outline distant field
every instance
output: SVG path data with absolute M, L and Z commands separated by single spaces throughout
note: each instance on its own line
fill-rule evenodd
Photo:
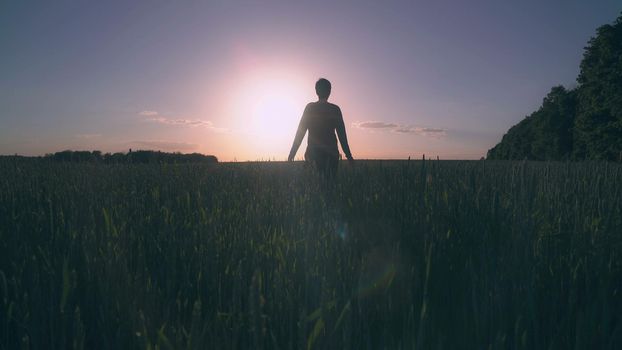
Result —
M 0 348 L 63 349 L 67 348 L 222 349 L 435 349 L 439 348 L 594 349 L 622 348 L 622 165 L 609 163 L 553 163 L 488 161 L 374 161 L 342 164 L 336 186 L 323 185 L 299 163 L 248 163 L 209 165 L 126 165 L 82 164 L 0 159 Z

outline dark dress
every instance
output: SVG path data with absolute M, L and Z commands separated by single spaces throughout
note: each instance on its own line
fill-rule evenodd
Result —
M 298 149 L 307 130 L 309 131 L 308 142 L 307 149 L 305 153 L 305 159 L 315 165 L 320 172 L 333 174 L 336 173 L 339 157 L 339 152 L 337 146 L 336 132 L 346 158 L 351 159 L 351 153 L 348 145 L 344 122 L 340 108 L 336 105 L 325 101 L 311 102 L 307 105 L 301 118 L 290 154 L 290 158 L 293 158 Z

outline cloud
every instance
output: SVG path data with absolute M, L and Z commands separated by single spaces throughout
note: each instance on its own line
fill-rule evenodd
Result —
M 224 131 L 224 129 L 214 127 L 212 122 L 207 120 L 199 119 L 174 118 L 170 118 L 162 116 L 156 111 L 145 110 L 138 113 L 139 116 L 145 117 L 145 120 L 162 124 L 178 126 L 203 127 L 215 130 L 216 131 Z
M 363 122 L 355 123 L 355 126 L 359 128 L 370 128 L 374 129 L 391 128 L 395 128 L 399 127 L 399 125 L 392 123 L 388 123 L 376 121 L 366 121 L 368 122 Z
M 415 127 L 409 126 L 402 126 L 393 130 L 394 132 L 401 133 L 405 133 L 416 134 L 426 136 L 437 137 L 441 137 L 446 136 L 446 130 L 438 128 Z
M 139 115 L 144 116 L 155 116 L 159 114 L 157 113 L 159 112 L 155 111 L 146 110 L 144 111 L 139 112 Z
M 421 128 L 422 133 L 423 132 L 432 133 L 445 133 L 446 131 L 445 129 L 435 128 Z
M 375 130 L 380 129 L 385 130 L 389 130 L 393 132 L 405 134 L 413 134 L 437 138 L 440 138 L 446 136 L 446 130 L 441 128 L 422 127 L 409 125 L 402 125 L 394 123 L 390 123 L 377 121 L 368 121 L 364 122 L 360 122 L 354 123 L 355 127 L 363 129 L 370 129 Z
M 211 128 L 213 125 L 211 121 L 204 120 L 198 119 L 172 119 L 161 117 L 153 117 L 146 120 L 157 122 L 163 124 L 172 125 L 187 126 L 198 127 L 202 126 Z
M 177 142 L 154 140 L 140 140 L 138 141 L 134 141 L 128 142 L 128 147 L 139 149 L 143 148 L 152 150 L 171 151 L 194 151 L 198 149 L 200 145 L 196 144 L 183 142 Z

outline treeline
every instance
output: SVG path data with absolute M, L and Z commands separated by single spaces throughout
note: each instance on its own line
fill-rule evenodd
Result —
M 562 86 L 553 87 L 544 99 L 541 107 L 509 130 L 503 137 L 501 142 L 488 151 L 487 159 L 569 160 L 599 160 L 622 161 L 622 15 L 611 25 L 604 25 L 597 29 L 597 35 L 591 39 L 585 49 L 577 80 L 578 86 L 570 91 Z
M 103 153 L 100 151 L 75 151 L 67 150 L 50 154 L 46 154 L 43 158 L 59 162 L 92 162 L 115 163 L 192 163 L 196 162 L 211 163 L 218 163 L 218 158 L 212 155 L 205 155 L 198 153 L 185 154 L 179 153 L 170 153 L 158 151 L 144 150 L 133 151 L 131 150 L 127 153 Z

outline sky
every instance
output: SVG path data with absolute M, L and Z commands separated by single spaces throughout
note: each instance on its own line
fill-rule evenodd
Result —
M 213 154 L 223 161 L 286 160 L 305 104 L 316 100 L 314 85 L 319 77 L 330 79 L 333 89 L 329 101 L 341 106 L 354 158 L 419 158 L 423 155 L 445 159 L 478 159 L 499 141 L 506 130 L 537 109 L 547 93 L 555 84 L 574 88 L 584 48 L 599 26 L 613 22 L 622 12 L 622 0 L 431 1 L 138 1 L 4 1 L 0 5 L 0 154 L 41 155 L 67 149 L 126 153 L 130 148 Z M 307 138 L 296 156 L 302 159 Z

